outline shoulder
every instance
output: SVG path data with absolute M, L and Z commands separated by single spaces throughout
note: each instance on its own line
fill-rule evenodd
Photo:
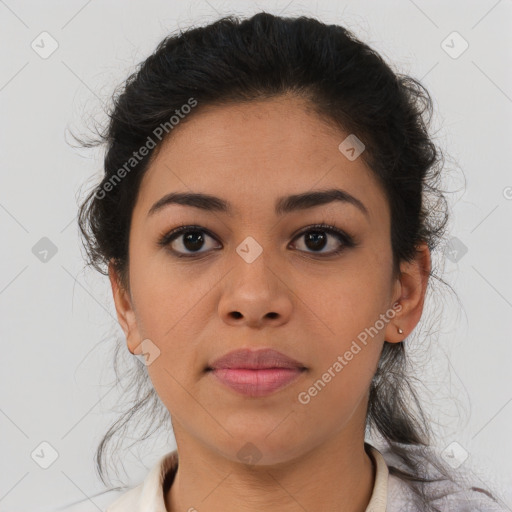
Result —
M 429 503 L 436 508 L 444 512 L 506 512 L 510 510 L 503 504 L 499 498 L 492 495 L 484 489 L 479 488 L 468 483 L 471 479 L 465 480 L 464 476 L 472 477 L 461 473 L 453 473 L 453 480 L 443 479 L 439 473 L 430 467 L 425 476 L 429 478 L 439 478 L 438 481 L 427 482 L 422 486 Z M 387 509 L 391 512 L 423 512 L 423 507 L 419 504 L 417 496 L 412 487 L 412 483 L 406 481 L 390 471 L 388 475 L 387 498 Z M 381 451 L 388 468 L 406 469 L 395 455 L 385 449 Z M 428 468 L 431 459 L 428 455 L 423 464 Z
M 119 497 L 112 503 L 108 507 L 105 512 L 165 512 L 164 493 L 164 488 L 167 484 L 171 484 L 178 466 L 178 458 L 177 449 L 160 457 L 148 473 L 143 482 Z
M 171 485 L 178 463 L 177 449 L 160 457 L 152 467 L 142 482 L 134 487 L 111 490 L 101 493 L 101 501 L 95 497 L 86 499 L 67 507 L 62 507 L 53 512 L 165 512 L 164 493 L 164 485 Z
M 452 486 L 450 487 L 439 482 L 433 482 L 425 486 L 426 495 L 430 498 L 430 503 L 438 509 L 444 512 L 507 512 L 509 509 L 503 506 L 485 491 L 481 489 L 473 488 L 466 489 L 459 487 Z M 388 477 L 388 485 L 387 508 L 390 512 L 423 512 L 422 507 L 418 503 L 416 495 L 408 483 L 396 476 L 390 474 Z

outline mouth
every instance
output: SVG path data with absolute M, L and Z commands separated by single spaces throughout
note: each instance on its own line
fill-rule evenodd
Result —
M 260 397 L 269 395 L 285 387 L 300 377 L 306 370 L 305 368 L 269 368 L 256 370 L 239 368 L 225 368 L 223 369 L 213 369 L 209 372 L 221 383 L 240 394 L 252 397 Z
M 260 397 L 269 395 L 287 386 L 299 378 L 307 369 L 303 364 L 273 349 L 263 349 L 257 350 L 244 349 L 233 351 L 214 361 L 205 371 L 213 376 L 220 383 L 240 394 L 252 397 Z
M 213 361 L 205 370 L 228 369 L 247 369 L 256 370 L 280 368 L 290 369 L 305 368 L 305 365 L 294 359 L 276 350 L 268 348 L 259 349 L 255 350 L 247 348 L 234 350 Z

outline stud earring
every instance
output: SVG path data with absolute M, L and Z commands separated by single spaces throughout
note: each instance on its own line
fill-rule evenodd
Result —
M 400 328 L 398 328 L 398 332 L 399 334 L 403 334 L 403 330 Z

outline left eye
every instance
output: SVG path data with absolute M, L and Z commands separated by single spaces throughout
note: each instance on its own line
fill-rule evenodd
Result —
M 355 245 L 352 237 L 333 226 L 323 225 L 316 225 L 309 227 L 297 235 L 294 240 L 304 239 L 305 246 L 314 253 L 325 255 L 333 255 L 338 254 L 346 247 L 352 247 Z M 205 230 L 198 226 L 182 226 L 166 234 L 158 241 L 158 245 L 162 247 L 170 247 L 171 252 L 177 257 L 194 257 L 194 254 L 198 254 L 208 252 L 208 246 L 206 251 L 200 251 L 204 246 L 206 239 L 217 240 Z M 333 249 L 321 252 L 323 249 L 329 245 L 329 238 L 338 240 Z M 301 244 L 293 243 L 294 248 Z M 215 246 L 209 248 L 216 250 Z
M 307 248 L 311 250 L 315 253 L 331 255 L 338 254 L 346 247 L 352 247 L 354 244 L 353 239 L 348 235 L 332 226 L 318 225 L 316 226 L 311 226 L 306 230 L 300 233 L 295 239 L 303 239 Z M 334 249 L 321 252 L 320 251 L 330 244 L 328 242 L 329 238 L 338 240 L 338 244 L 334 243 Z

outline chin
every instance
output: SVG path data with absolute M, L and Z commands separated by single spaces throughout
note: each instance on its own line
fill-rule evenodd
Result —
M 295 425 L 286 427 L 281 423 L 283 418 L 276 422 L 255 426 L 250 424 L 246 426 L 239 425 L 235 430 L 225 425 L 227 430 L 231 435 L 226 434 L 220 441 L 216 440 L 214 444 L 216 450 L 227 458 L 235 462 L 241 462 L 254 465 L 273 465 L 289 461 L 297 457 L 307 449 L 307 440 L 299 437 L 300 431 Z

